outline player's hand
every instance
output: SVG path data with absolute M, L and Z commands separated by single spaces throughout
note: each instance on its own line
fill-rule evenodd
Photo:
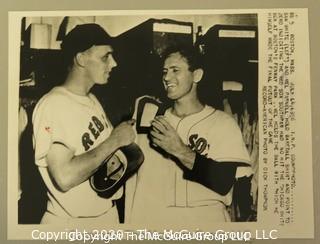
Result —
M 152 142 L 155 145 L 160 147 L 168 153 L 174 156 L 177 156 L 182 154 L 187 149 L 188 149 L 187 145 L 185 145 L 180 137 L 177 133 L 175 129 L 166 121 L 164 116 L 158 116 L 152 121 L 151 125 L 152 125 L 150 133 Z
M 130 119 L 132 120 L 125 121 L 121 123 L 116 127 L 113 130 L 110 136 L 110 137 L 114 138 L 119 144 L 119 147 L 126 146 L 134 142 L 136 134 L 134 129 L 133 126 L 135 124 L 135 120 L 134 119 Z

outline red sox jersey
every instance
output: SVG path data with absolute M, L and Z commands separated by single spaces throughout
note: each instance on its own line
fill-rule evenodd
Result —
M 250 165 L 250 158 L 243 140 L 241 132 L 235 120 L 227 114 L 221 111 L 215 109 L 209 106 L 205 106 L 201 112 L 182 118 L 175 116 L 169 108 L 165 114 L 166 120 L 174 127 L 185 144 L 189 146 L 193 150 L 198 153 L 219 162 L 242 162 Z M 183 173 L 180 168 L 176 167 L 171 172 L 171 177 L 173 186 L 171 189 L 175 191 L 171 195 L 170 201 L 173 206 L 192 207 L 203 205 L 209 205 L 213 201 L 222 201 L 227 205 L 231 205 L 231 192 L 223 196 L 201 185 L 201 184 L 183 179 Z
M 228 221 L 226 214 L 225 206 L 231 204 L 232 198 L 232 191 L 223 196 L 204 186 L 196 182 L 185 180 L 183 177 L 183 171 L 172 161 L 150 147 L 149 140 L 145 134 L 139 134 L 137 137 L 137 142 L 144 152 L 145 160 L 139 171 L 135 183 L 136 187 L 131 210 L 128 221 L 135 223 L 147 223 L 149 220 L 169 223 L 176 221 L 178 216 L 179 221 Z M 185 144 L 198 153 L 219 162 L 241 162 L 250 165 L 250 159 L 245 145 L 243 141 L 241 132 L 236 122 L 232 117 L 225 113 L 206 105 L 201 112 L 182 118 L 175 116 L 169 108 L 165 114 L 165 118 L 175 129 Z M 129 183 L 127 189 L 133 189 Z
M 34 138 L 35 160 L 44 181 L 48 189 L 48 197 L 47 212 L 59 218 L 94 217 L 102 215 L 112 208 L 112 199 L 101 198 L 92 190 L 88 180 L 85 181 L 66 192 L 59 191 L 54 185 L 49 176 L 47 168 L 48 164 L 46 157 L 52 143 L 59 143 L 64 145 L 68 148 L 73 151 L 75 156 L 85 153 L 95 148 L 108 138 L 112 130 L 112 126 L 105 114 L 103 109 L 98 101 L 92 93 L 87 96 L 82 96 L 71 93 L 65 87 L 55 87 L 38 102 L 33 114 Z M 113 198 L 119 198 L 122 193 L 122 189 L 115 194 Z

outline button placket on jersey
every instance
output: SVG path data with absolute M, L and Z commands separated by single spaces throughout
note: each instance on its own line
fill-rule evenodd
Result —
M 176 167 L 176 171 L 175 178 L 176 176 L 175 184 L 176 182 L 175 189 L 176 189 L 175 192 L 176 192 L 175 199 L 176 206 L 185 207 L 189 206 L 188 205 L 187 200 L 187 181 L 183 179 L 183 171 L 178 167 Z M 187 131 L 186 137 L 179 135 L 183 135 L 184 134 L 180 131 L 181 127 L 181 124 L 185 118 L 181 118 L 183 119 L 180 119 L 176 127 L 176 130 L 179 136 L 186 139 L 183 142 L 187 145 L 188 137 L 188 133 Z

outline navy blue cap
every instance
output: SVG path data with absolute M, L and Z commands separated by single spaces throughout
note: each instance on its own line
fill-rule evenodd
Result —
M 68 57 L 74 57 L 78 52 L 82 52 L 96 45 L 112 45 L 114 40 L 100 25 L 93 23 L 78 25 L 71 30 L 63 39 L 61 45 L 61 49 L 63 54 Z

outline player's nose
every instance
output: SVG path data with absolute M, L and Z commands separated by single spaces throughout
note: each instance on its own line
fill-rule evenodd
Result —
M 164 82 L 168 82 L 172 79 L 172 75 L 170 71 L 168 71 L 164 73 L 163 76 L 163 80 Z
M 112 54 L 110 57 L 110 69 L 111 69 L 117 66 L 117 63 Z

